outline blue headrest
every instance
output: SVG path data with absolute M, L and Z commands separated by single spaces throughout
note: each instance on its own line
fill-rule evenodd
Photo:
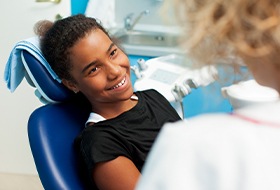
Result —
M 25 77 L 29 83 L 31 85 L 37 88 L 36 92 L 35 93 L 38 97 L 43 103 L 48 103 L 63 102 L 70 99 L 72 96 L 73 98 L 74 93 L 68 89 L 61 83 L 60 83 L 52 77 L 45 67 L 32 55 L 27 51 L 23 50 L 21 54 L 22 61 L 25 67 L 27 74 Z

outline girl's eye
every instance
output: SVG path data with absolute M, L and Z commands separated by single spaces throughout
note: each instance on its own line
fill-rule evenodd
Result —
M 110 57 L 112 57 L 117 53 L 117 49 L 115 49 L 110 53 Z
M 91 74 L 97 71 L 98 69 L 99 68 L 96 67 L 92 68 L 89 72 L 89 74 Z

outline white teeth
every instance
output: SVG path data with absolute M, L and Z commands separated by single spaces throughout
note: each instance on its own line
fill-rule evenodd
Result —
M 121 86 L 125 83 L 125 77 L 121 82 L 112 88 L 113 89 L 115 89 Z

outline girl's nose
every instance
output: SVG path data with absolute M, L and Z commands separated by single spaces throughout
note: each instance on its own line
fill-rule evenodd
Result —
M 112 80 L 118 77 L 121 73 L 121 66 L 118 64 L 114 63 L 110 63 L 107 65 L 106 72 L 107 70 L 107 75 L 108 79 Z

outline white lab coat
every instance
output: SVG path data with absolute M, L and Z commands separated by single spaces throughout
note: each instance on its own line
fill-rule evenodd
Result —
M 166 124 L 156 140 L 143 169 L 142 175 L 137 186 L 136 190 L 182 190 L 186 189 L 191 190 L 280 190 L 280 101 L 272 104 L 250 107 L 235 111 L 239 116 L 234 116 L 227 114 L 211 114 L 199 116 L 185 121 L 178 122 L 175 124 Z

